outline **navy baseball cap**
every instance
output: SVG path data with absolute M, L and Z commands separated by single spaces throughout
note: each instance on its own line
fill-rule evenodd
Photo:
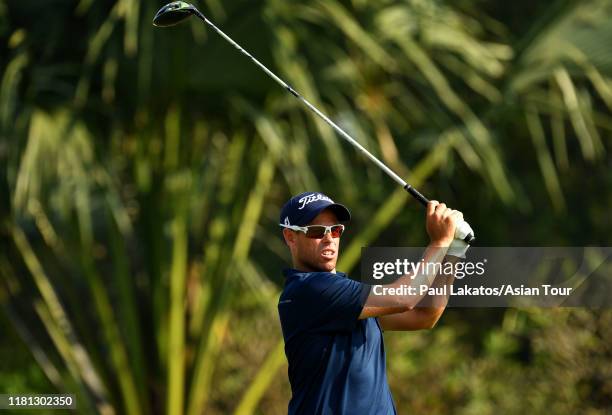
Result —
M 349 210 L 344 206 L 335 202 L 327 196 L 319 192 L 305 192 L 292 197 L 283 207 L 280 214 L 280 225 L 290 225 L 305 226 L 315 218 L 319 213 L 325 209 L 332 210 L 340 222 L 346 222 L 350 220 L 351 216 Z

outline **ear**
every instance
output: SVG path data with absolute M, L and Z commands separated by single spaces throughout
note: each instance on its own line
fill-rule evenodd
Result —
M 296 234 L 289 229 L 285 228 L 283 230 L 283 235 L 285 242 L 288 246 L 292 246 L 295 242 Z

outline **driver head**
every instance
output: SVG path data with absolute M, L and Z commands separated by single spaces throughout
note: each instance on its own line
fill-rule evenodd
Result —
M 164 27 L 176 25 L 189 17 L 193 14 L 195 14 L 195 7 L 188 3 L 181 1 L 175 1 L 162 7 L 156 14 L 153 20 L 153 25 L 160 27 Z

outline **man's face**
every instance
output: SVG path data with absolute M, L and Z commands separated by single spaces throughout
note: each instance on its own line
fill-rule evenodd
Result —
M 303 232 L 286 229 L 283 232 L 285 239 L 291 251 L 294 267 L 299 270 L 310 271 L 318 271 L 335 272 L 339 246 L 340 238 L 333 238 L 330 233 L 326 233 L 324 237 L 319 239 L 315 239 L 307 238 Z M 326 226 L 338 224 L 338 219 L 332 211 L 325 209 L 307 225 L 326 225 Z

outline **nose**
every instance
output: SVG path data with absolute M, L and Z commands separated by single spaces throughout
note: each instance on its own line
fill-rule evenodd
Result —
M 324 235 L 322 239 L 325 240 L 333 241 L 333 236 L 332 238 L 331 230 L 327 230 Z

